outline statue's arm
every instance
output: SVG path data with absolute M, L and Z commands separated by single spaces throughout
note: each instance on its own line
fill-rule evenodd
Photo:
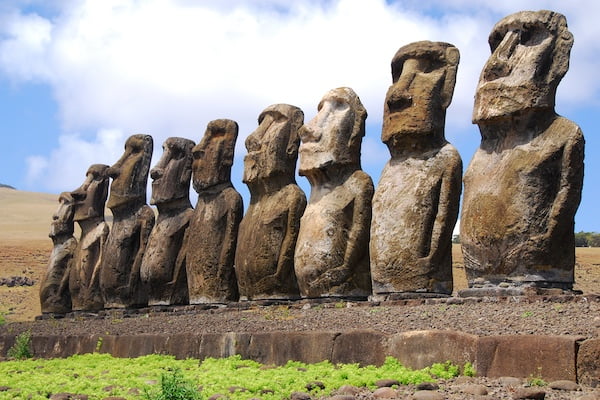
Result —
M 226 222 L 225 225 L 225 231 L 223 235 L 223 243 L 219 258 L 219 266 L 221 267 L 234 265 L 235 250 L 237 242 L 237 238 L 239 227 L 243 214 L 243 205 L 241 196 L 233 190 L 226 192 L 225 205 L 227 209 L 225 213 Z
M 155 222 L 155 217 L 154 213 L 150 207 L 145 207 L 140 218 L 140 226 L 139 237 L 140 245 L 137 253 L 135 256 L 130 273 L 129 282 L 132 283 L 137 284 L 137 282 L 141 282 L 140 271 L 143 258 L 149 239 L 153 227 Z
M 437 189 L 438 193 L 437 210 L 432 229 L 428 256 L 426 258 L 435 263 L 443 256 L 452 238 L 452 234 L 458 215 L 460 196 L 462 188 L 462 162 L 457 152 L 448 161 L 446 166 L 444 166 L 441 181 Z
M 283 240 L 278 258 L 277 266 L 275 276 L 280 277 L 288 273 L 289 268 L 293 269 L 295 247 L 299 232 L 300 220 L 306 206 L 306 199 L 303 193 L 299 190 L 292 196 L 290 208 L 287 211 L 286 228 L 285 235 Z

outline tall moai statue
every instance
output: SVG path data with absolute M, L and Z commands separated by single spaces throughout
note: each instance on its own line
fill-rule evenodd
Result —
M 42 313 L 52 313 L 63 314 L 71 311 L 71 297 L 69 291 L 69 272 L 77 245 L 77 241 L 73 235 L 74 229 L 74 224 L 73 220 L 74 212 L 74 201 L 69 192 L 64 192 L 59 195 L 59 207 L 53 216 L 49 236 L 52 239 L 53 247 L 48 264 L 46 273 L 40 284 L 40 301 Z
M 149 135 L 138 134 L 130 137 L 126 141 L 124 154 L 107 172 L 112 179 L 107 206 L 111 209 L 113 216 L 113 223 L 104 250 L 101 267 L 100 284 L 106 308 L 123 308 L 143 306 L 147 304 L 147 291 L 140 278 L 140 271 L 142 260 L 155 219 L 154 211 L 146 203 L 146 190 L 148 174 L 153 148 L 153 138 Z
M 464 197 L 461 220 L 461 240 L 467 277 L 471 287 L 494 285 L 522 287 L 527 286 L 571 289 L 574 281 L 574 217 L 581 198 L 583 175 L 584 139 L 579 126 L 555 113 L 555 98 L 557 86 L 568 69 L 573 37 L 568 30 L 565 16 L 551 11 L 524 11 L 507 16 L 496 24 L 488 38 L 492 54 L 483 68 L 475 96 L 473 120 L 479 127 L 481 134 L 481 145 L 474 155 L 464 177 Z
M 360 161 L 361 145 L 365 130 L 366 111 L 355 92 L 349 88 L 337 88 L 326 93 L 319 104 L 317 115 L 300 129 L 300 175 L 306 176 L 312 186 L 308 204 L 301 220 L 300 230 L 295 253 L 295 269 L 301 296 L 307 298 L 332 297 L 366 297 L 371 294 L 371 281 L 369 271 L 369 239 L 371 215 L 371 203 L 374 189 L 371 178 L 361 170 Z
M 104 306 L 100 285 L 100 272 L 104 249 L 109 231 L 109 227 L 105 220 L 104 214 L 109 184 L 108 165 L 100 164 L 94 164 L 87 169 L 85 182 L 71 194 L 75 202 L 74 220 L 80 225 L 81 233 L 70 274 L 69 284 L 74 311 L 100 311 Z
M 147 247 L 143 257 L 140 274 L 141 278 L 147 289 L 149 297 L 148 305 L 166 305 L 187 303 L 187 278 L 185 272 L 174 275 L 177 257 L 182 246 L 185 232 L 188 226 L 193 210 L 189 197 L 189 193 L 192 168 L 192 149 L 195 144 L 192 140 L 176 137 L 170 137 L 163 143 L 163 154 L 157 165 L 152 168 L 150 172 L 152 180 L 152 194 L 150 204 L 156 205 L 158 209 L 158 215 L 157 220 L 150 235 Z
M 304 116 L 302 111 L 297 107 L 285 104 L 276 104 L 266 108 L 258 118 L 259 126 L 246 140 L 245 144 L 248 152 L 244 159 L 244 173 L 243 180 L 248 186 L 251 196 L 250 205 L 240 224 L 235 262 L 240 298 L 244 300 L 279 299 L 299 299 L 299 291 L 294 269 L 294 252 L 299 230 L 301 216 L 306 206 L 306 197 L 300 188 L 296 185 L 295 174 L 299 143 L 298 129 L 302 126 Z
M 178 271 L 186 271 L 190 304 L 220 304 L 237 301 L 239 297 L 234 267 L 234 259 L 239 226 L 243 213 L 243 205 L 241 196 L 234 188 L 231 181 L 231 167 L 233 163 L 235 144 L 238 133 L 238 124 L 233 120 L 221 119 L 209 122 L 203 140 L 193 148 L 192 179 L 193 186 L 199 196 L 184 239 L 184 244 L 177 261 Z
M 382 139 L 389 149 L 391 157 L 384 168 L 373 198 L 373 213 L 370 248 L 372 282 L 374 295 L 410 295 L 416 293 L 450 294 L 453 288 L 452 279 L 452 232 L 457 219 L 462 182 L 462 161 L 456 149 L 446 141 L 444 133 L 446 111 L 452 99 L 459 59 L 459 50 L 449 43 L 423 41 L 406 45 L 398 50 L 391 62 L 393 83 L 387 92 L 384 108 Z

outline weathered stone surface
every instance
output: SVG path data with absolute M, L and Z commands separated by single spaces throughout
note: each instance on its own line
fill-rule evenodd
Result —
M 418 384 L 417 383 L 416 389 L 419 390 L 434 391 L 439 389 L 439 385 L 437 383 L 433 382 L 423 382 Z
M 239 224 L 243 214 L 242 198 L 231 183 L 231 168 L 233 161 L 235 144 L 238 133 L 238 124 L 231 120 L 221 119 L 210 122 L 200 143 L 193 148 L 192 179 L 194 189 L 199 193 L 198 201 L 186 232 L 183 245 L 177 261 L 176 276 L 181 271 L 186 271 L 190 304 L 213 303 L 224 303 L 238 300 L 238 291 L 234 268 L 234 260 Z
M 456 149 L 446 141 L 444 134 L 445 115 L 452 98 L 459 59 L 458 48 L 446 43 L 424 41 L 410 44 L 399 49 L 392 61 L 392 73 L 393 83 L 388 90 L 385 101 L 382 140 L 388 147 L 392 157 L 385 166 L 373 198 L 373 218 L 371 226 L 370 254 L 373 292 L 377 294 L 400 292 L 429 292 L 449 294 L 453 291 L 451 245 L 452 233 L 458 214 L 462 172 L 462 161 Z
M 382 388 L 378 388 L 373 391 L 373 398 L 378 399 L 396 399 L 398 393 L 393 389 L 389 387 L 380 387 Z
M 488 394 L 488 390 L 486 386 L 481 384 L 469 384 L 471 385 L 466 385 L 462 388 L 462 392 L 468 394 L 476 396 L 484 396 Z
M 425 390 L 420 390 L 415 392 L 412 398 L 415 400 L 444 400 L 445 398 L 443 394 L 438 392 Z
M 527 12 L 510 15 L 496 24 L 489 37 L 492 54 L 482 71 L 475 98 L 473 120 L 479 127 L 482 139 L 480 147 L 473 156 L 464 178 L 465 187 L 461 220 L 461 241 L 467 276 L 470 286 L 478 277 L 493 284 L 508 282 L 515 285 L 532 285 L 570 289 L 574 279 L 574 216 L 580 201 L 583 175 L 584 141 L 580 128 L 572 122 L 557 115 L 554 110 L 556 88 L 567 70 L 573 38 L 562 15 L 549 11 Z
M 277 104 L 266 108 L 259 116 L 259 126 L 245 141 L 248 152 L 244 159 L 244 175 L 243 180 L 249 187 L 251 198 L 249 207 L 240 224 L 236 251 L 235 266 L 241 300 L 282 299 L 295 299 L 300 297 L 294 269 L 294 252 L 299 231 L 300 219 L 306 206 L 306 197 L 295 181 L 295 172 L 299 143 L 298 129 L 302 126 L 304 116 L 302 111 L 293 105 Z
M 577 375 L 579 383 L 589 385 L 595 387 L 600 387 L 600 337 L 583 341 L 580 346 L 577 357 Z
M 397 386 L 401 384 L 400 383 L 398 380 L 394 379 L 380 379 L 375 382 L 375 386 L 378 387 L 391 387 L 395 385 Z
M 40 285 L 40 295 L 41 311 L 45 313 L 65 313 L 71 311 L 71 298 L 69 290 L 69 274 L 73 258 L 77 245 L 77 240 L 73 237 L 74 227 L 73 216 L 74 218 L 74 201 L 72 197 L 69 193 L 62 193 L 59 197 L 59 206 L 57 210 L 53 215 L 49 237 L 52 239 L 53 247 L 50 257 L 45 275 Z
M 102 310 L 104 303 L 100 287 L 100 274 L 102 257 L 109 232 L 109 227 L 105 220 L 104 213 L 109 184 L 109 177 L 107 173 L 109 166 L 102 164 L 94 164 L 86 171 L 86 179 L 80 187 L 71 193 L 75 201 L 75 211 L 74 220 L 78 222 L 81 229 L 81 236 L 75 254 L 69 278 L 69 288 L 72 299 L 72 308 L 76 311 L 91 311 Z
M 311 186 L 311 195 L 300 225 L 300 230 L 294 258 L 296 275 L 302 297 L 314 298 L 319 297 L 346 296 L 367 297 L 371 292 L 369 265 L 369 236 L 371 216 L 371 202 L 374 188 L 371 178 L 360 169 L 360 149 L 365 130 L 366 111 L 357 95 L 349 88 L 337 88 L 328 92 L 319 103 L 318 114 L 300 129 L 300 174 L 307 177 Z
M 516 400 L 524 399 L 528 399 L 543 400 L 546 394 L 543 390 L 536 388 L 519 388 L 513 393 L 512 398 Z
M 548 382 L 548 387 L 552 389 L 558 390 L 571 391 L 575 391 L 579 389 L 579 385 L 574 381 L 568 380 L 556 380 L 558 381 L 553 381 L 549 383 Z
M 146 204 L 146 188 L 153 148 L 153 141 L 150 135 L 137 134 L 129 137 L 125 145 L 125 151 L 121 158 L 106 171 L 112 179 L 107 206 L 111 209 L 113 216 L 113 223 L 102 256 L 100 276 L 100 285 L 105 308 L 123 308 L 146 305 L 147 301 L 147 291 L 140 278 L 140 269 L 142 260 L 155 219 L 154 211 Z
M 349 332 L 344 332 L 335 338 L 335 342 L 331 356 L 332 363 L 344 363 L 349 364 L 354 363 L 358 363 L 363 366 L 368 365 L 381 365 L 385 360 L 385 342 L 386 336 L 380 332 L 369 330 L 353 330 Z M 370 349 L 367 351 L 364 349 Z
M 240 335 L 236 336 L 236 352 L 233 354 L 239 354 L 243 357 L 253 359 L 265 364 L 284 365 L 287 361 L 292 360 L 301 361 L 307 363 L 314 363 L 331 359 L 334 347 L 334 341 L 338 340 L 335 332 L 280 332 L 276 334 L 269 333 Z
M 486 336 L 478 338 L 477 361 L 475 367 L 479 375 L 493 377 L 511 376 L 524 378 L 533 376 L 542 378 L 547 381 L 561 379 L 576 380 L 577 375 L 576 366 L 576 348 L 579 337 L 569 336 L 508 335 L 503 336 Z
M 150 203 L 156 205 L 158 209 L 158 216 L 149 238 L 147 248 L 143 257 L 140 273 L 142 282 L 147 286 L 149 296 L 148 305 L 160 305 L 183 304 L 188 302 L 187 289 L 187 277 L 184 271 L 176 269 L 176 261 L 182 246 L 185 233 L 193 211 L 189 198 L 189 190 L 192 171 L 192 149 L 196 143 L 188 139 L 176 137 L 170 137 L 163 143 L 163 154 L 156 166 L 151 169 L 150 173 L 152 180 L 152 195 Z M 178 276 L 173 274 L 178 270 Z
M 448 360 L 458 365 L 462 365 L 467 362 L 472 362 L 476 361 L 478 336 L 452 331 L 433 331 L 419 331 L 405 332 L 394 335 L 390 338 L 386 354 L 395 357 L 405 366 L 415 369 L 421 369 L 436 363 L 442 363 Z M 479 373 L 479 368 L 477 365 L 477 370 Z

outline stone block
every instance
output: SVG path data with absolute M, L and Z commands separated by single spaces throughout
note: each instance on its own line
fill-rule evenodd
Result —
M 453 331 L 432 330 L 428 331 L 419 331 L 405 332 L 394 335 L 389 339 L 388 346 L 386 354 L 395 357 L 404 365 L 411 368 L 420 369 L 431 365 L 434 363 L 442 363 L 448 360 L 458 365 L 462 365 L 467 362 L 475 362 L 477 354 L 477 345 L 478 337 L 474 335 Z
M 369 330 L 357 330 L 339 334 L 335 339 L 331 360 L 332 363 L 358 363 L 363 366 L 368 365 L 382 365 L 385 359 L 385 342 L 388 337 L 380 332 Z
M 577 342 L 582 338 L 574 336 L 511 335 L 504 336 L 491 336 L 479 338 L 477 347 L 476 368 L 478 375 L 492 377 L 512 376 L 525 378 L 530 377 L 541 378 L 545 380 L 551 380 L 566 379 L 575 381 L 577 376 L 576 367 L 576 358 Z
M 579 383 L 596 387 L 600 387 L 600 337 L 583 341 L 580 346 L 577 356 L 577 375 Z

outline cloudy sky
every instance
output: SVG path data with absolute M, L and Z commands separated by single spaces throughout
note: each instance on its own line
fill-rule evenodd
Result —
M 154 165 L 161 154 L 161 144 L 168 136 L 183 136 L 199 142 L 210 119 L 229 118 L 238 121 L 240 128 L 232 180 L 248 204 L 248 190 L 241 181 L 245 137 L 256 128 L 258 114 L 271 103 L 290 103 L 303 109 L 306 121 L 314 117 L 319 100 L 331 87 L 352 86 L 368 110 L 367 133 L 363 143 L 363 168 L 377 181 L 389 154 L 380 139 L 384 95 L 391 82 L 390 60 L 399 47 L 418 40 L 446 41 L 458 46 L 461 56 L 453 102 L 448 111 L 446 137 L 460 150 L 465 169 L 480 141 L 479 131 L 471 122 L 473 96 L 481 69 L 490 53 L 486 37 L 500 18 L 523 9 L 549 9 L 564 13 L 575 38 L 570 70 L 559 87 L 556 112 L 580 124 L 586 138 L 586 166 L 583 199 L 576 218 L 576 230 L 600 231 L 599 183 L 600 167 L 600 139 L 596 129 L 600 121 L 600 78 L 596 75 L 600 64 L 600 23 L 600 3 L 583 0 L 394 0 L 195 0 L 2 0 L 0 7 L 0 129 L 3 142 L 0 151 L 0 181 L 23 190 L 56 193 L 78 187 L 91 163 L 113 164 L 120 156 L 126 138 L 133 133 L 150 133 L 155 139 Z M 304 177 L 297 179 L 308 195 L 310 188 Z

